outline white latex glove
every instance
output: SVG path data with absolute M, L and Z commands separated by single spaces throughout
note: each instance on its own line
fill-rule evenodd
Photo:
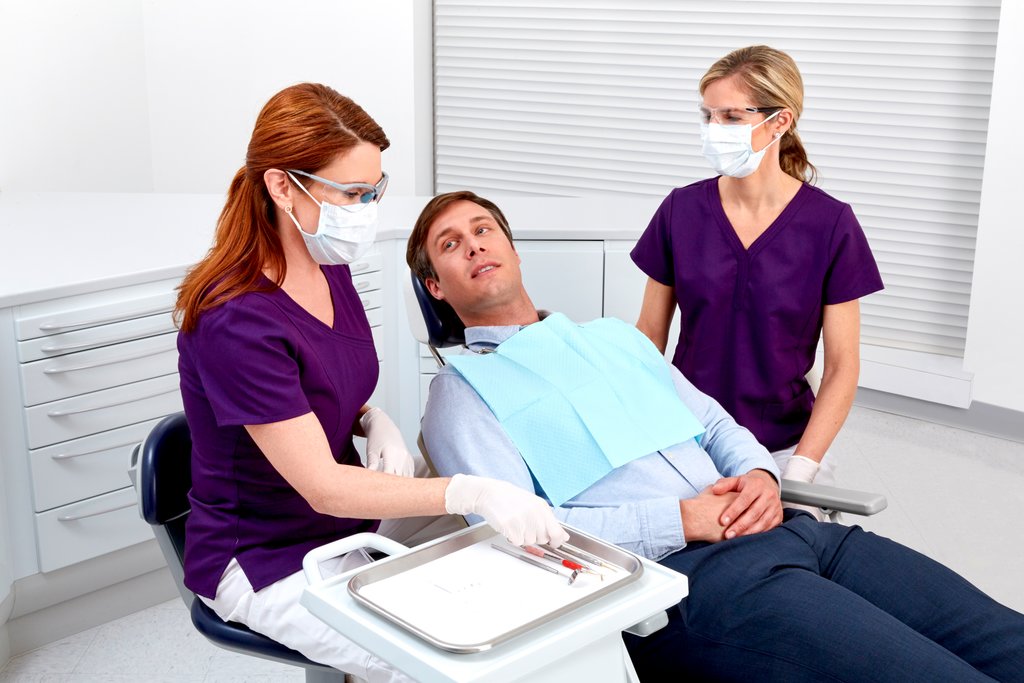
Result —
M 820 467 L 819 463 L 804 456 L 794 454 L 790 457 L 782 474 L 783 479 L 799 481 L 807 483 L 812 483 Z
M 482 516 L 490 526 L 515 545 L 549 544 L 556 547 L 567 541 L 569 536 L 555 517 L 551 508 L 545 501 L 537 496 L 504 481 L 471 475 L 455 474 L 445 490 L 445 506 L 448 513 L 461 515 L 474 514 Z
M 405 444 L 404 440 L 397 426 L 381 408 L 372 407 L 360 417 L 360 424 L 367 438 L 367 469 L 408 477 L 414 476 L 415 463 Z

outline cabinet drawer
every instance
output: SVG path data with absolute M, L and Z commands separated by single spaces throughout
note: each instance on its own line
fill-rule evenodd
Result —
M 176 333 L 172 332 L 125 343 L 28 363 L 21 365 L 23 395 L 26 406 L 34 405 L 172 373 L 177 370 Z
M 154 538 L 150 526 L 139 516 L 134 488 L 128 487 L 117 491 L 35 515 L 40 571 L 47 572 L 121 549 Z
M 367 292 L 380 289 L 382 284 L 382 275 L 379 271 L 353 277 L 353 284 L 357 292 L 361 294 Z
M 168 375 L 32 407 L 25 409 L 29 449 L 33 449 L 163 416 L 182 409 L 178 374 Z
M 120 489 L 131 484 L 127 472 L 130 462 L 132 449 L 145 438 L 159 419 L 148 421 L 44 448 L 30 451 L 30 467 L 35 511 L 42 511 Z
M 379 308 L 382 306 L 383 294 L 380 289 L 376 290 L 364 292 L 359 294 L 361 304 L 365 310 Z
M 17 307 L 14 312 L 16 339 L 23 340 L 144 317 L 171 311 L 176 298 L 175 287 L 179 284 L 179 279 L 169 279 L 144 284 L 69 297 Z
M 367 310 L 365 313 L 370 326 L 372 328 L 381 326 L 383 321 L 383 313 L 381 308 Z
M 353 277 L 366 273 L 378 271 L 382 270 L 382 254 L 378 251 L 372 251 L 350 265 L 350 271 Z
M 18 351 L 19 361 L 23 363 L 116 344 L 175 331 L 175 327 L 170 312 L 154 315 L 92 328 L 64 333 L 18 342 Z

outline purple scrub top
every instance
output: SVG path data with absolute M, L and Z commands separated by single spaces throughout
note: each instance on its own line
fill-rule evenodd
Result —
M 317 513 L 274 468 L 254 443 L 243 425 L 273 423 L 313 412 L 323 427 L 337 463 L 362 466 L 351 437 L 354 421 L 376 385 L 379 368 L 368 322 L 347 266 L 324 266 L 322 270 L 328 281 L 334 308 L 334 325 L 331 329 L 300 306 L 282 290 L 266 281 L 270 291 L 246 293 L 202 314 L 195 331 L 178 335 L 180 383 L 184 406 L 193 439 L 191 512 L 186 525 L 185 582 L 192 591 L 212 599 L 228 562 L 235 557 L 256 591 L 301 569 L 302 557 L 313 547 L 359 532 L 376 530 L 380 521 L 340 518 Z
M 857 299 L 883 288 L 881 277 L 864 234 L 850 206 L 805 183 L 784 210 L 762 235 L 745 250 L 723 209 L 716 177 L 673 190 L 665 199 L 631 253 L 634 262 L 651 278 L 674 289 L 681 316 L 681 332 L 672 363 L 697 387 L 720 402 L 730 414 L 772 452 L 798 443 L 808 422 L 814 399 L 805 376 L 812 366 L 823 322 L 823 306 Z

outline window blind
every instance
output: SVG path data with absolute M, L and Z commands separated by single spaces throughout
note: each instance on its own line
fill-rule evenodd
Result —
M 998 0 L 741 1 L 702 3 L 667 0 L 435 0 L 435 179 L 438 192 L 459 189 L 553 196 L 658 195 L 712 174 L 700 154 L 697 81 L 714 60 L 740 46 L 763 43 L 787 51 L 798 62 L 805 82 L 805 110 L 797 127 L 819 175 L 818 186 L 853 207 L 867 235 L 883 275 L 886 291 L 865 298 L 862 309 L 862 343 L 913 351 L 963 357 L 999 8 Z

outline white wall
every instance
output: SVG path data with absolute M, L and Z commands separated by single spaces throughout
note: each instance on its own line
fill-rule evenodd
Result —
M 249 134 L 261 105 L 278 89 L 300 81 L 322 81 L 356 100 L 383 126 L 392 143 L 383 160 L 392 179 L 390 193 L 414 194 L 417 147 L 431 148 L 430 135 L 417 137 L 414 112 L 414 10 L 429 9 L 429 0 L 378 0 L 358 3 L 322 0 L 282 3 L 259 0 L 209 2 L 201 0 L 42 0 L 30 2 L 0 1 L 0 190 L 88 191 L 224 192 L 233 173 L 242 165 Z
M 261 104 L 282 86 L 303 80 L 322 80 L 359 101 L 385 128 L 394 145 L 384 156 L 393 195 L 430 193 L 432 168 L 429 0 L 381 0 L 361 3 L 315 0 L 284 4 L 261 0 L 89 0 L 0 0 L 0 190 L 222 192 L 243 160 L 246 142 Z M 1024 411 L 1024 358 L 1017 340 L 1024 338 L 1024 266 L 1024 235 L 1015 205 L 1019 158 L 1024 158 L 1018 124 L 1024 103 L 1016 81 L 1024 68 L 1021 41 L 1006 38 L 1024 35 L 1024 12 L 1019 1 L 1003 0 L 965 367 L 975 373 L 974 399 Z
M 135 0 L 99 0 L 79 3 L 67 0 L 0 1 L 0 190 L 149 191 L 153 190 L 143 55 L 143 6 Z
M 1024 152 L 1021 121 L 1024 116 L 1024 91 L 1020 87 L 1024 64 L 1024 4 L 1017 0 L 1002 0 L 1001 11 L 979 222 L 978 234 L 965 355 L 965 368 L 974 372 L 973 396 L 976 400 L 1024 412 L 1024 300 L 1024 235 L 1020 185 Z

